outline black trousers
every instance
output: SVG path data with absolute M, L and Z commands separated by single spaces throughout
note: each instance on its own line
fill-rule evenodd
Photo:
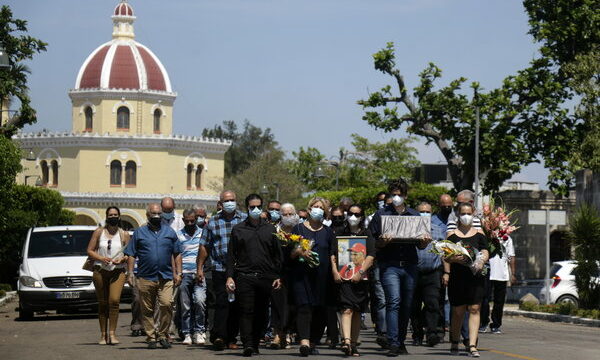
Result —
M 244 348 L 249 347 L 258 349 L 260 339 L 267 325 L 269 300 L 271 296 L 273 280 L 254 275 L 238 274 L 236 277 L 236 295 L 240 311 L 240 321 L 239 323 L 241 340 Z
M 325 306 L 302 305 L 297 307 L 297 318 L 296 320 L 298 332 L 300 339 L 309 339 L 311 344 L 319 344 L 327 323 L 327 316 L 328 308 Z
M 427 336 L 437 333 L 438 323 L 440 313 L 439 302 L 442 270 L 437 270 L 427 273 L 419 273 L 415 290 L 413 297 L 413 305 L 411 313 L 411 321 L 413 330 L 412 335 L 413 339 L 419 340 L 423 340 L 426 330 Z
M 213 342 L 218 338 L 222 339 L 227 343 L 236 343 L 236 338 L 239 328 L 239 317 L 238 300 L 230 303 L 228 300 L 228 294 L 226 290 L 226 282 L 227 278 L 225 272 L 213 271 L 212 274 L 212 287 L 215 298 L 214 320 L 210 337 L 211 342 Z
M 502 324 L 503 309 L 505 303 L 507 288 L 507 281 L 503 281 L 489 280 L 489 276 L 486 280 L 486 295 L 482 301 L 481 310 L 481 318 L 480 323 L 481 327 L 487 326 L 489 322 L 490 328 L 500 328 Z M 490 321 L 490 307 L 489 303 L 493 298 L 493 307 L 491 315 L 491 324 Z
M 288 291 L 285 285 L 282 284 L 281 288 L 277 290 L 273 290 L 271 294 L 271 325 L 274 330 L 280 331 L 284 331 L 284 332 L 288 330 L 289 316 L 288 295 Z

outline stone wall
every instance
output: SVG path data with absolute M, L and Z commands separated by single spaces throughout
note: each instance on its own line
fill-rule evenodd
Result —
M 568 218 L 576 207 L 575 193 L 571 192 L 568 198 L 557 198 L 551 191 L 533 191 L 509 190 L 498 194 L 507 209 L 519 209 L 515 216 L 520 227 L 512 236 L 515 247 L 517 265 L 516 270 L 518 279 L 539 279 L 545 277 L 545 260 L 546 230 L 544 225 L 528 225 L 528 210 L 565 210 Z M 551 226 L 551 261 L 566 260 L 570 252 L 570 247 L 564 235 L 568 226 Z

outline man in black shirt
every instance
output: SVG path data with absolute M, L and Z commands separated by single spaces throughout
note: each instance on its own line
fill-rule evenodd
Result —
M 238 301 L 241 313 L 240 322 L 240 335 L 243 345 L 243 355 L 248 357 L 258 353 L 259 338 L 264 331 L 266 324 L 268 303 L 273 289 L 279 289 L 281 285 L 280 276 L 282 261 L 282 253 L 279 241 L 275 235 L 276 228 L 260 216 L 262 212 L 262 198 L 256 194 L 249 194 L 245 201 L 248 212 L 248 218 L 233 228 L 229 246 L 227 268 L 227 291 L 238 296 Z

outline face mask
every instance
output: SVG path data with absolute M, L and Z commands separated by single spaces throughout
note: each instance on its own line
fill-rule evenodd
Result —
M 354 215 L 351 216 L 347 219 L 349 220 L 347 220 L 350 226 L 358 226 L 360 222 L 361 218 L 362 217 L 357 217 Z
M 450 206 L 444 206 L 440 208 L 440 213 L 444 216 L 448 216 L 452 211 L 452 207 Z
M 280 212 L 277 210 L 272 210 L 268 212 L 272 221 L 278 221 L 281 217 Z
M 197 226 L 203 226 L 205 222 L 205 218 L 203 217 L 198 217 L 196 222 Z
M 344 221 L 344 216 L 333 216 L 331 220 L 332 220 L 332 224 L 335 226 L 339 226 L 343 225 Z
M 384 200 L 381 200 L 377 201 L 377 208 L 380 209 L 384 208 L 385 204 L 385 201 Z
M 155 216 L 157 217 L 152 217 L 148 218 L 148 222 L 154 227 L 160 227 L 161 223 L 161 217 L 159 216 Z
M 310 212 L 310 215 L 312 219 L 319 221 L 323 220 L 324 210 L 319 208 L 312 208 Z
M 225 211 L 227 213 L 231 213 L 235 211 L 237 206 L 236 202 L 234 201 L 228 201 L 223 203 L 223 211 Z
M 110 226 L 117 226 L 119 222 L 120 219 L 117 217 L 111 217 L 106 219 L 106 224 Z
M 170 213 L 163 212 L 161 215 L 162 219 L 163 219 L 168 222 L 174 218 L 174 212 L 170 212 Z
M 282 216 L 281 218 L 281 222 L 284 226 L 289 227 L 294 226 L 299 223 L 299 218 L 297 214 L 293 214 L 295 215 Z
M 402 196 L 398 195 L 394 195 L 392 199 L 393 205 L 396 206 L 401 206 L 404 202 L 404 198 Z
M 299 222 L 303 222 L 306 221 L 306 218 L 302 217 L 299 217 Z
M 473 216 L 471 215 L 465 214 L 460 216 L 460 222 L 465 225 L 471 225 L 471 224 L 473 220 Z
M 262 212 L 261 208 L 256 207 L 254 208 L 253 208 L 248 212 L 249 216 L 253 219 L 259 219 Z
M 187 233 L 194 233 L 196 230 L 196 225 L 185 225 L 185 229 Z
M 420 216 L 429 217 L 431 217 L 431 214 L 430 213 L 422 212 L 421 211 Z

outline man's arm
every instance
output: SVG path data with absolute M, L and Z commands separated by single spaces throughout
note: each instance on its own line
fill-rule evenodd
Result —
M 207 251 L 204 245 L 200 244 L 199 246 L 198 253 L 196 261 L 197 271 L 196 270 L 197 277 L 197 281 L 201 284 L 204 280 L 204 275 L 203 270 L 204 264 L 208 255 Z

